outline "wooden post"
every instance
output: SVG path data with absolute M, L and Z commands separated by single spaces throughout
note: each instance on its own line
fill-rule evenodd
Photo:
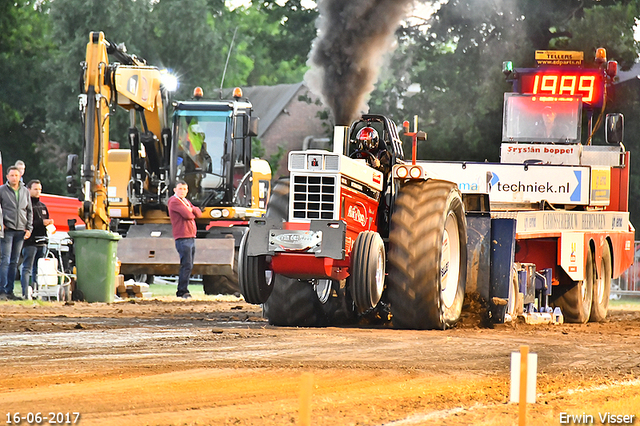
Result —
M 304 373 L 301 378 L 300 395 L 299 421 L 300 426 L 311 426 L 311 402 L 313 383 L 313 373 Z
M 526 345 L 520 345 L 520 353 L 521 357 L 520 362 L 520 371 L 519 404 L 519 426 L 526 426 L 526 415 L 527 393 L 527 375 L 528 365 L 527 363 L 528 359 L 529 347 Z

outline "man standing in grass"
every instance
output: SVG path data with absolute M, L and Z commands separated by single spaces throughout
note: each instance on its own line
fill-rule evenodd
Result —
M 21 174 L 17 166 L 10 166 L 7 172 L 7 181 L 5 185 L 0 186 L 0 205 L 2 210 L 4 235 L 0 241 L 0 299 L 22 300 L 13 294 L 17 265 L 24 240 L 30 237 L 32 230 L 32 216 L 33 216 L 30 192 L 21 182 Z
M 47 226 L 54 223 L 53 219 L 49 218 L 49 214 L 47 206 L 39 199 L 42 191 L 42 183 L 38 180 L 30 180 L 26 186 L 30 194 L 33 213 L 33 230 L 31 236 L 24 241 L 23 245 L 22 254 L 23 260 L 21 274 L 22 297 L 26 299 L 29 298 L 29 286 L 36 290 L 37 276 L 37 268 L 38 260 L 46 255 L 47 247 Z
M 189 280 L 193 266 L 195 254 L 195 240 L 197 229 L 195 219 L 202 216 L 201 210 L 193 205 L 186 197 L 188 192 L 188 186 L 185 181 L 179 180 L 176 184 L 174 190 L 174 195 L 168 200 L 168 210 L 172 226 L 172 230 L 176 248 L 180 258 L 180 267 L 178 284 L 176 296 L 186 299 L 191 298 L 188 288 Z

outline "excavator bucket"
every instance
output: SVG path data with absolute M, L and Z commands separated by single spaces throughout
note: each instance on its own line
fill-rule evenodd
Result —
M 117 256 L 121 264 L 120 272 L 124 274 L 178 275 L 180 267 L 180 263 L 173 239 L 164 237 L 157 238 L 151 237 L 140 238 L 136 237 L 122 238 L 118 243 Z M 234 238 L 199 238 L 195 240 L 196 252 L 192 275 L 225 275 L 229 276 L 233 275 L 234 257 Z

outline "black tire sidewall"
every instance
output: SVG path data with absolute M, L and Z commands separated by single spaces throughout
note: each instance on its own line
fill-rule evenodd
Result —
M 593 290 L 593 296 L 591 310 L 590 321 L 595 322 L 601 322 L 605 320 L 608 312 L 610 291 L 611 289 L 611 281 L 612 263 L 611 254 L 608 243 L 603 248 L 601 260 L 601 271 L 600 273 L 601 277 L 604 281 L 604 285 L 602 291 L 604 293 L 600 296 L 597 284 L 594 279 Z M 597 302 L 602 295 L 602 303 Z
M 457 283 L 455 299 L 450 307 L 442 307 L 442 313 L 443 327 L 449 327 L 455 324 L 459 320 L 461 313 L 464 300 L 466 285 L 467 253 L 466 244 L 467 239 L 466 232 L 466 224 L 463 206 L 461 198 L 457 192 L 452 191 L 448 200 L 448 207 L 445 213 L 445 223 L 450 211 L 453 212 L 457 221 L 458 231 L 459 269 L 458 283 Z M 442 282 L 439 280 L 440 291 L 442 291 Z M 449 236 L 450 240 L 453 237 Z
M 401 186 L 398 192 L 389 235 L 387 291 L 393 317 L 393 326 L 400 328 L 425 329 L 439 329 L 451 327 L 459 320 L 462 308 L 466 283 L 466 221 L 461 195 L 454 183 L 435 180 L 410 182 Z M 441 275 L 442 247 L 444 229 L 449 213 L 455 214 L 458 226 L 459 261 L 458 280 L 455 297 L 449 308 L 444 307 L 441 292 L 442 288 Z M 449 236 L 451 242 L 456 236 Z
M 592 306 L 593 296 L 593 281 L 595 277 L 595 265 L 590 247 L 587 253 L 584 278 L 582 281 L 573 281 L 566 275 L 568 283 L 562 293 L 558 295 L 553 306 L 560 307 L 563 314 L 564 321 L 570 323 L 585 323 L 589 321 Z M 582 287 L 587 286 L 584 292 L 585 298 L 582 297 Z
M 382 255 L 383 263 L 383 269 L 386 262 L 384 244 L 380 236 L 376 232 L 370 231 L 362 231 L 357 237 L 352 250 L 350 285 L 351 295 L 359 312 L 363 313 L 375 308 L 382 296 L 382 291 L 379 295 L 373 294 L 372 290 L 376 285 L 376 275 L 378 260 Z

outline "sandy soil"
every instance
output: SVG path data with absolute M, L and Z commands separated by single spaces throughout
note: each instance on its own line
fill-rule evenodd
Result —
M 566 415 L 592 415 L 595 424 L 602 424 L 599 414 L 634 415 L 634 425 L 640 412 L 640 313 L 631 307 L 616 308 L 606 323 L 579 325 L 526 325 L 519 321 L 490 328 L 468 315 L 460 326 L 447 331 L 414 331 L 368 326 L 336 328 L 280 328 L 269 326 L 258 308 L 231 297 L 223 300 L 204 296 L 200 300 L 182 301 L 172 298 L 102 304 L 70 303 L 0 302 L 0 423 L 12 424 L 15 413 L 26 418 L 20 424 L 36 424 L 35 413 L 42 413 L 41 425 L 59 423 L 89 425 L 275 425 L 302 424 L 300 394 L 311 392 L 310 414 L 312 425 L 518 425 L 518 404 L 510 404 L 510 354 L 525 345 L 538 354 L 537 403 L 527 406 L 527 424 L 563 424 Z

